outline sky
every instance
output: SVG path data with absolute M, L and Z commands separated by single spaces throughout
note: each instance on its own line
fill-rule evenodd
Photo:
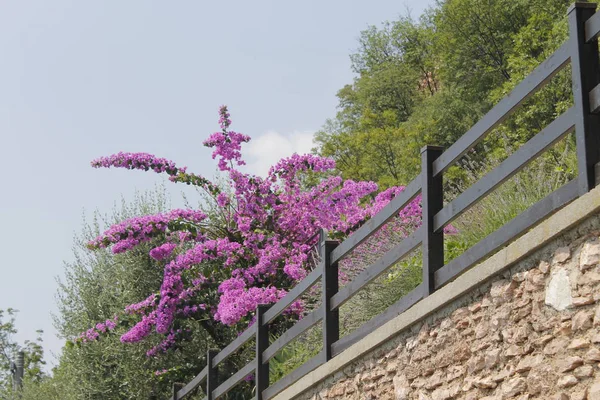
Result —
M 57 312 L 55 297 L 65 261 L 72 260 L 73 236 L 82 229 L 83 216 L 98 210 L 106 214 L 121 197 L 132 199 L 136 191 L 150 190 L 165 180 L 156 174 L 121 170 L 91 169 L 90 160 L 120 151 L 147 152 L 171 159 L 189 170 L 211 178 L 217 168 L 202 140 L 218 129 L 218 106 L 228 104 L 234 129 L 254 138 L 243 150 L 251 173 L 264 174 L 280 157 L 311 151 L 313 133 L 336 113 L 336 92 L 354 79 L 348 56 L 357 49 L 359 33 L 370 26 L 394 19 L 408 10 L 416 17 L 434 0 L 320 0 L 289 1 L 113 0 L 92 1 L 72 0 L 0 0 L 0 156 L 2 163 L 0 198 L 0 250 L 0 309 L 18 308 L 18 341 L 35 339 L 35 330 L 44 329 L 44 345 L 50 366 L 54 364 L 64 341 L 56 337 L 51 315 Z M 182 187 L 165 183 L 174 206 L 180 203 Z

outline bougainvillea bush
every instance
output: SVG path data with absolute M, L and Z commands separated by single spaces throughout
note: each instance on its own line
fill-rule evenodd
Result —
M 251 323 L 256 304 L 272 304 L 282 297 L 315 266 L 313 250 L 318 239 L 316 233 L 325 228 L 333 237 L 342 238 L 348 236 L 402 191 L 404 187 L 394 187 L 376 195 L 377 185 L 372 182 L 344 181 L 330 172 L 336 167 L 331 159 L 310 155 L 296 155 L 282 159 L 272 167 L 265 178 L 243 172 L 242 144 L 249 141 L 250 137 L 230 130 L 231 121 L 227 108 L 222 106 L 219 113 L 221 130 L 209 136 L 204 145 L 213 149 L 212 157 L 218 161 L 218 168 L 228 180 L 227 185 L 216 185 L 204 177 L 191 173 L 169 160 L 144 153 L 119 153 L 92 161 L 92 167 L 113 167 L 165 173 L 174 182 L 197 186 L 206 192 L 217 212 L 206 210 L 178 209 L 165 213 L 132 218 L 112 226 L 88 245 L 90 249 L 110 248 L 115 253 L 125 252 L 143 243 L 152 243 L 151 256 L 165 268 L 162 286 L 138 303 L 127 306 L 121 315 L 97 324 L 79 337 L 78 342 L 92 341 L 113 330 L 119 322 L 135 321 L 121 338 L 123 343 L 138 342 L 152 334 L 164 335 L 162 343 L 148 350 L 148 356 L 155 356 L 167 350 L 190 333 L 181 328 L 183 319 L 209 320 L 241 330 Z M 420 207 L 418 198 L 412 202 L 367 246 L 360 246 L 363 252 L 374 249 L 385 250 L 420 224 Z M 358 257 L 345 262 L 347 277 L 365 266 L 355 260 L 371 259 L 358 252 Z M 285 312 L 291 319 L 302 316 L 303 303 L 299 300 Z

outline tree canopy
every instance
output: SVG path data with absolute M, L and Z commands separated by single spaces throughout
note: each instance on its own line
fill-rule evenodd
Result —
M 401 16 L 397 20 L 385 22 L 380 27 L 372 26 L 361 33 L 357 50 L 351 55 L 352 67 L 356 75 L 353 82 L 340 90 L 337 95 L 339 101 L 337 115 L 326 122 L 316 136 L 317 154 L 330 157 L 337 161 L 337 169 L 345 178 L 373 180 L 384 187 L 408 183 L 419 171 L 419 149 L 427 143 L 447 147 L 452 144 L 567 38 L 566 12 L 569 2 L 564 0 L 541 1 L 511 0 L 448 0 L 439 2 L 417 20 L 408 16 Z M 570 104 L 570 85 L 567 71 L 553 80 L 550 86 L 532 98 L 523 111 L 518 113 L 498 129 L 487 141 L 488 147 L 500 157 L 506 155 L 514 144 L 525 142 Z

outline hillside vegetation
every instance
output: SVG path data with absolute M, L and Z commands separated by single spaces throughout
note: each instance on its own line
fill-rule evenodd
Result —
M 349 57 L 356 78 L 338 91 L 338 113 L 325 122 L 315 138 L 315 153 L 335 159 L 338 173 L 347 179 L 375 181 L 381 190 L 410 182 L 420 171 L 420 148 L 427 144 L 449 147 L 529 73 L 567 39 L 566 11 L 571 0 L 448 0 L 439 2 L 418 19 L 405 15 L 361 31 L 355 52 Z M 146 357 L 143 347 L 121 345 L 117 336 L 85 346 L 66 346 L 51 376 L 41 375 L 26 379 L 21 399 L 144 399 L 167 396 L 173 382 L 187 382 L 204 367 L 200 360 L 207 348 L 235 337 L 235 332 L 222 332 L 221 341 L 200 321 L 197 326 L 188 326 L 196 334 L 182 345 L 166 352 L 159 362 Z M 159 192 L 142 196 L 105 217 L 98 215 L 92 223 L 86 225 L 74 244 L 75 262 L 66 265 L 66 279 L 61 283 L 58 296 L 60 314 L 56 318 L 56 326 L 64 339 L 71 339 L 88 328 L 96 321 L 108 318 L 158 284 L 163 272 L 153 268 L 148 256 L 149 245 L 130 254 L 116 255 L 106 251 L 89 254 L 84 250 L 85 242 L 97 235 L 103 222 L 113 223 L 140 212 L 157 212 L 165 209 L 164 193 Z M 446 236 L 446 259 L 453 258 L 545 195 L 575 176 L 574 139 L 569 135 L 525 170 L 514 177 L 455 222 L 458 234 Z M 446 201 L 450 200 L 513 152 L 572 105 L 570 71 L 566 69 L 553 78 L 550 84 L 526 102 L 524 106 L 494 131 L 445 176 Z M 351 331 L 420 283 L 420 256 L 414 253 L 342 308 L 342 331 Z M 318 329 L 314 329 L 286 348 L 270 363 L 273 379 L 286 374 L 317 351 L 320 339 Z M 10 379 L 3 379 L 0 398 L 11 398 Z M 253 389 L 247 385 L 237 394 L 233 392 L 229 398 L 242 397 Z M 32 366 L 39 369 L 39 351 Z

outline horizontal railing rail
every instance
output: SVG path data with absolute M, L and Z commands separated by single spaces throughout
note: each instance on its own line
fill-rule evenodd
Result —
M 180 399 L 192 392 L 206 379 L 208 370 L 207 365 L 198 375 L 181 389 L 176 392 L 176 398 Z
M 349 237 L 340 244 L 332 253 L 332 263 L 336 263 L 370 237 L 375 232 L 384 225 L 398 213 L 403 208 L 420 193 L 421 189 L 420 175 L 406 186 L 404 190 L 371 219 L 370 219 Z
M 482 199 L 492 191 L 524 168 L 538 156 L 556 143 L 574 129 L 574 109 L 570 108 L 531 139 L 500 164 L 471 186 L 434 216 L 434 230 L 439 231 L 461 215 L 465 211 Z
M 227 393 L 246 377 L 254 372 L 256 367 L 256 359 L 254 359 L 228 379 L 222 384 L 215 389 L 212 393 L 212 398 L 217 398 Z
M 269 309 L 265 314 L 263 323 L 270 323 L 311 287 L 321 278 L 322 272 L 322 268 L 318 266 L 280 300 L 272 306 Z
M 568 64 L 570 58 L 569 53 L 569 42 L 566 42 L 522 81 L 502 100 L 495 106 L 478 122 L 466 133 L 462 136 L 451 146 L 434 162 L 433 173 L 436 176 L 445 171 L 468 151 L 486 137 L 489 132 L 503 122 L 524 102 L 532 96 L 546 83 L 563 68 Z
M 388 251 L 374 263 L 359 273 L 352 281 L 347 284 L 332 297 L 330 306 L 332 310 L 339 308 L 355 294 L 360 290 L 380 276 L 392 266 L 416 248 L 421 244 L 421 230 L 420 228 L 393 248 Z
M 552 193 L 530 207 L 528 209 L 494 232 L 437 271 L 435 273 L 435 284 L 437 288 L 441 287 L 456 277 L 467 269 L 502 247 L 506 245 L 521 234 L 532 228 L 538 223 L 579 196 L 577 188 L 577 181 L 573 180 Z
M 217 354 L 213 360 L 214 365 L 217 365 L 228 357 L 235 352 L 255 336 L 256 332 L 256 327 L 257 326 L 253 325 L 248 328 L 237 338 L 227 346 L 223 350 Z
M 596 4 L 576 2 L 568 11 L 569 39 L 535 69 L 447 150 L 430 146 L 423 148 L 421 173 L 386 206 L 341 243 L 328 241 L 325 232 L 321 233 L 318 246 L 320 262 L 310 273 L 274 305 L 258 307 L 256 322 L 218 353 L 209 349 L 206 367 L 189 383 L 174 393 L 173 400 L 178 400 L 191 393 L 206 381 L 206 400 L 212 400 L 223 396 L 250 375 L 254 374 L 256 400 L 270 399 L 308 373 L 337 355 L 388 321 L 402 313 L 476 264 L 505 246 L 568 203 L 592 189 L 600 179 L 600 130 L 600 66 L 597 40 L 600 35 L 600 13 L 595 13 Z M 451 261 L 444 264 L 444 229 L 450 224 L 567 135 L 575 130 L 578 165 L 578 176 L 533 205 Z M 571 62 L 573 106 L 545 127 L 502 162 L 447 204 L 443 204 L 443 174 L 483 140 L 566 66 Z M 339 330 L 339 310 L 346 302 L 420 246 L 422 254 L 423 282 L 381 313 L 341 338 Z M 356 275 L 339 290 L 338 264 L 401 212 L 420 194 L 421 198 L 422 224 Z M 319 353 L 276 382 L 269 382 L 269 363 L 284 347 L 318 324 L 322 325 L 322 347 Z M 321 287 L 319 305 L 270 342 L 269 325 L 319 282 Z M 255 358 L 217 386 L 217 372 L 220 364 L 252 339 L 256 341 Z M 315 235 L 308 242 L 316 240 Z
M 270 399 L 280 392 L 305 375 L 324 363 L 324 353 L 322 350 L 321 352 L 304 363 L 286 376 L 267 388 L 263 393 L 263 398 Z
M 335 356 L 367 335 L 393 318 L 399 315 L 414 305 L 424 297 L 424 288 L 423 284 L 420 284 L 396 302 L 387 308 L 384 312 L 373 318 L 351 333 L 345 336 L 333 344 L 333 352 Z
M 263 362 L 267 362 L 269 360 L 287 344 L 312 327 L 321 321 L 323 317 L 322 304 L 321 306 L 304 317 L 281 335 L 263 352 Z
M 596 13 L 590 17 L 585 23 L 585 42 L 589 42 L 597 40 L 598 36 L 600 33 L 600 13 Z

